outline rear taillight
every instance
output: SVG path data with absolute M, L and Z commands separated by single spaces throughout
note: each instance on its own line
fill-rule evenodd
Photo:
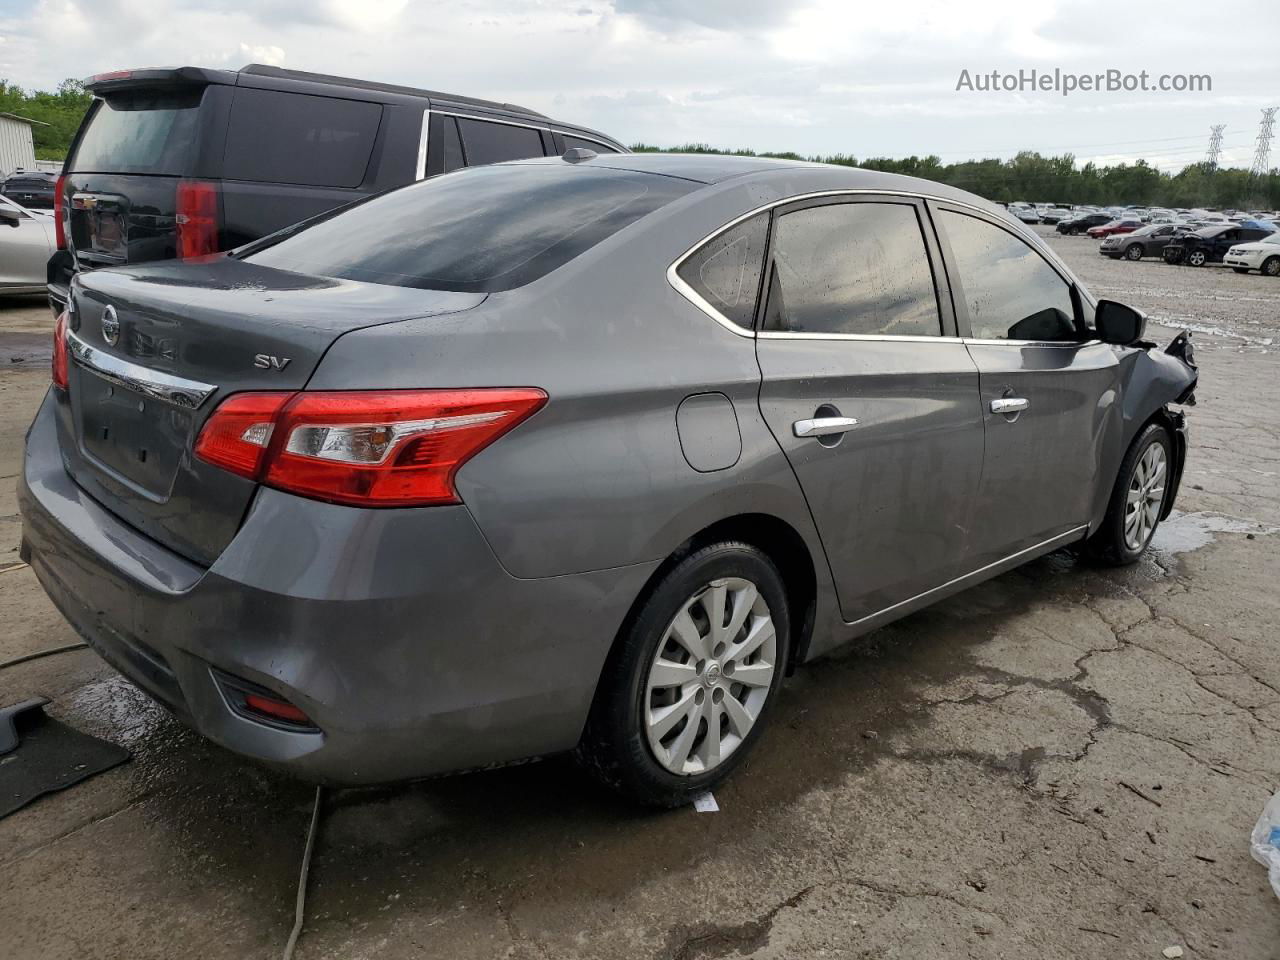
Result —
M 217 184 L 205 181 L 183 180 L 178 183 L 175 196 L 177 253 L 179 259 L 189 259 L 217 252 L 219 244 L 218 188 Z
M 467 389 L 275 393 L 246 393 L 231 396 L 211 414 L 196 442 L 196 457 L 266 485 L 315 499 L 362 506 L 414 506 L 460 502 L 453 480 L 458 469 L 478 452 L 537 411 L 546 401 L 547 393 L 535 388 L 481 388 Z
M 58 177 L 56 181 L 54 203 L 55 230 L 57 249 L 61 250 L 67 248 L 66 233 L 64 218 L 66 210 L 65 197 L 65 188 L 67 177 L 64 173 Z
M 68 314 L 65 310 L 59 314 L 55 323 L 53 338 L 52 369 L 52 382 L 55 387 L 65 391 L 68 387 L 68 366 L 66 336 Z

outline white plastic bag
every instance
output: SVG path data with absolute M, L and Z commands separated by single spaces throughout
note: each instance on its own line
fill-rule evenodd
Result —
M 1262 814 L 1254 828 L 1251 835 L 1251 854 L 1256 861 L 1268 868 L 1270 883 L 1274 893 L 1280 898 L 1280 791 L 1267 802 Z

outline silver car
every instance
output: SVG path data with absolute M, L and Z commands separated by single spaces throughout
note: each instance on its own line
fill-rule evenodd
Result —
M 45 291 L 47 262 L 56 248 L 55 222 L 50 214 L 25 208 L 7 197 L 0 195 L 0 293 L 41 293 Z
M 306 777 L 344 783 L 391 781 L 569 751 L 606 782 L 644 804 L 679 804 L 730 774 L 762 732 L 785 675 L 846 641 L 1050 551 L 1070 546 L 1103 563 L 1133 562 L 1174 503 L 1186 450 L 1185 417 L 1169 405 L 1192 402 L 1197 373 L 1185 333 L 1163 350 L 1143 339 L 1143 317 L 1120 303 L 1096 301 L 1034 233 L 981 198 L 931 182 L 841 167 L 733 157 L 593 154 L 579 149 L 557 158 L 470 168 L 382 195 L 223 255 L 81 273 L 56 333 L 53 384 L 31 427 L 19 483 L 24 555 L 65 617 L 109 662 L 215 742 Z

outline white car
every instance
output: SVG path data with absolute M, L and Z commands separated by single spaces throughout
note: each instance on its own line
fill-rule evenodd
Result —
M 1040 215 L 1034 208 L 1024 205 L 1011 205 L 1008 207 L 1009 213 L 1024 223 L 1029 224 L 1036 224 L 1040 222 Z
M 52 216 L 40 211 L 25 208 L 0 194 L 0 293 L 44 293 L 46 288 L 47 264 L 56 248 L 55 222 Z
M 1280 276 L 1280 233 L 1275 233 L 1259 241 L 1237 245 L 1230 248 L 1222 261 L 1238 273 L 1245 273 L 1251 270 L 1259 270 L 1263 275 L 1273 277 Z

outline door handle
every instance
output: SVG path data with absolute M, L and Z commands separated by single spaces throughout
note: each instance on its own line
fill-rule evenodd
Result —
M 858 419 L 838 416 L 798 420 L 793 423 L 793 432 L 797 438 L 819 437 L 842 434 L 850 430 L 858 424 Z
M 1001 398 L 990 401 L 990 412 L 997 414 L 1006 414 L 1017 413 L 1026 410 L 1029 406 L 1029 401 L 1024 398 Z

